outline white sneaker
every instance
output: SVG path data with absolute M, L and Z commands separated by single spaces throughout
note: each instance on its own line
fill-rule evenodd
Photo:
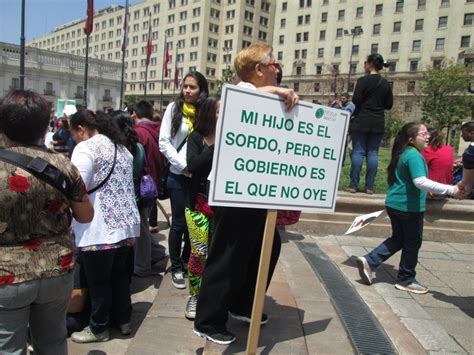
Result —
M 365 284 L 370 285 L 372 284 L 372 272 L 365 257 L 357 257 L 356 259 L 357 265 L 359 272 L 359 274 L 361 278 Z
M 188 298 L 185 311 L 185 317 L 192 320 L 195 319 L 196 313 L 197 303 L 198 297 L 196 296 L 188 296 Z
M 171 275 L 172 279 L 172 283 L 174 287 L 178 289 L 182 289 L 186 288 L 183 272 L 179 271 L 175 272 L 174 271 Z

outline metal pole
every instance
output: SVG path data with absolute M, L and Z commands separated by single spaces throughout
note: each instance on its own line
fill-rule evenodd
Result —
M 127 28 L 125 27 L 129 25 L 126 23 L 123 29 L 124 31 L 124 40 L 123 38 L 124 43 L 122 45 L 122 61 L 121 74 L 120 105 L 119 110 L 122 110 L 123 103 L 124 89 L 124 82 L 125 62 L 125 54 L 126 50 L 127 32 L 126 34 Z M 127 17 L 128 15 L 128 0 L 126 0 L 124 22 L 128 21 Z
M 144 100 L 146 100 L 147 94 L 147 84 L 148 68 L 148 63 L 146 66 L 145 76 L 145 80 L 144 95 Z
M 21 15 L 21 27 L 20 48 L 20 89 L 24 91 L 25 67 L 25 0 L 22 0 Z
M 166 37 L 165 35 L 164 50 L 163 55 L 162 72 L 161 85 L 160 104 L 160 108 L 162 112 L 163 110 L 163 88 L 164 82 L 165 62 L 166 52 L 167 46 Z
M 86 109 L 87 107 L 87 98 L 88 98 L 87 94 L 88 90 L 87 88 L 88 82 L 88 66 L 89 42 L 89 35 L 86 35 L 86 52 L 85 65 L 84 84 L 84 104 Z

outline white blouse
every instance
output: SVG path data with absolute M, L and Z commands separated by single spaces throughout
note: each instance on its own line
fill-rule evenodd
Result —
M 122 145 L 117 145 L 117 154 L 116 163 L 112 174 L 105 184 L 89 196 L 94 208 L 94 217 L 91 223 L 83 224 L 73 220 L 73 226 L 77 248 L 101 244 L 114 244 L 128 238 L 139 236 L 140 219 L 135 199 L 133 176 L 132 154 Z M 74 149 L 71 160 L 73 164 L 77 167 L 88 190 L 92 189 L 100 184 L 107 176 L 113 166 L 115 147 L 112 141 L 100 133 L 85 141 L 79 143 Z

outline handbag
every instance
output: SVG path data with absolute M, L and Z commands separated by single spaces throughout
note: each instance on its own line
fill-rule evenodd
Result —
M 170 198 L 169 193 L 167 187 L 167 180 L 170 170 L 171 163 L 167 160 L 160 174 L 156 188 L 157 188 L 157 196 L 159 200 L 164 200 Z M 187 140 L 187 136 L 181 143 L 177 149 L 177 153 L 179 152 L 186 142 Z
M 140 182 L 139 194 L 140 196 L 140 202 L 146 205 L 153 204 L 158 196 L 157 188 L 155 182 L 151 176 L 148 172 L 148 164 L 146 154 L 144 156 L 144 168 L 145 174 L 141 177 Z
M 114 170 L 116 162 L 117 154 L 117 145 L 114 143 L 115 150 L 114 155 L 114 159 L 112 167 L 108 174 L 103 181 L 96 186 L 90 190 L 88 190 L 88 193 L 89 195 L 93 193 L 103 186 L 109 179 L 111 176 Z
M 21 168 L 27 171 L 37 178 L 45 182 L 63 194 L 67 198 L 71 200 L 72 198 L 72 183 L 70 179 L 58 169 L 47 161 L 39 157 L 32 157 L 13 151 L 4 149 L 0 149 L 0 159 L 8 163 Z

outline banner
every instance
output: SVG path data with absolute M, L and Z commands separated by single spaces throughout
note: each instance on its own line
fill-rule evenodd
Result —
M 209 204 L 215 206 L 226 206 L 330 212 L 334 212 L 344 149 L 344 144 L 349 123 L 349 116 L 348 112 L 303 101 L 289 112 L 285 112 L 283 100 L 277 96 L 258 91 L 241 88 L 233 85 L 224 85 L 221 97 L 221 105 L 217 129 L 212 171 L 209 177 L 210 182 Z

